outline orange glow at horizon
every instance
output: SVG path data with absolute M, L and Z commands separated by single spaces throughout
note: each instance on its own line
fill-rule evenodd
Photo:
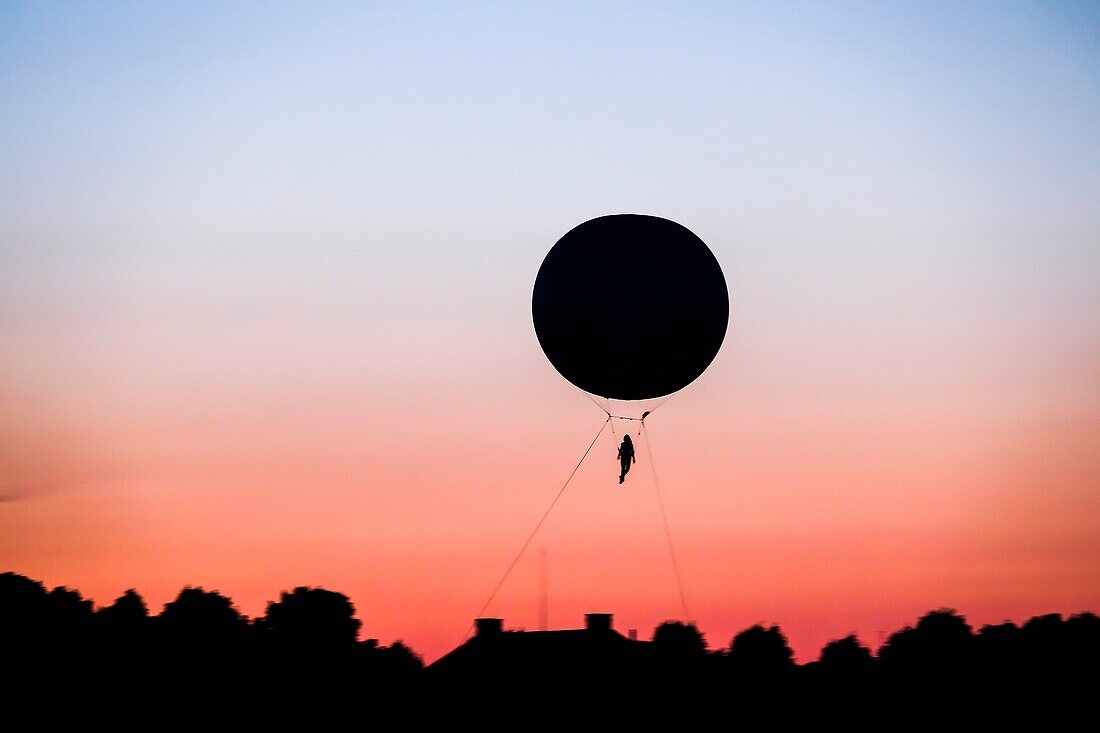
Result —
M 438 411 L 403 411 L 399 400 L 375 420 L 352 405 L 317 404 L 275 421 L 266 409 L 249 429 L 211 404 L 199 411 L 211 430 L 158 435 L 133 427 L 128 451 L 91 455 L 95 440 L 62 439 L 41 424 L 35 431 L 4 425 L 7 446 L 34 436 L 13 465 L 28 476 L 56 473 L 56 481 L 0 505 L 0 553 L 6 568 L 78 589 L 104 605 L 130 586 L 144 593 L 154 613 L 186 584 L 218 589 L 255 617 L 282 590 L 313 584 L 349 594 L 369 636 L 404 641 L 431 660 L 454 646 L 603 417 L 587 401 L 550 377 L 535 394 L 508 393 L 473 413 L 459 395 L 446 396 Z M 870 646 L 933 607 L 955 607 L 977 625 L 1053 611 L 1072 613 L 1097 608 L 1100 546 L 1095 525 L 1100 464 L 1094 449 L 1098 426 L 1085 410 L 1052 418 L 1015 411 L 999 416 L 948 400 L 904 407 L 879 405 L 835 414 L 771 402 L 766 410 L 743 398 L 737 411 L 716 411 L 701 398 L 715 386 L 706 376 L 651 417 L 648 424 L 691 615 L 715 648 L 752 623 L 779 623 L 803 662 L 814 658 L 825 642 L 854 631 Z M 625 486 L 616 484 L 615 448 L 623 423 L 606 432 L 488 611 L 515 627 L 537 627 L 537 550 L 548 551 L 551 626 L 577 627 L 586 611 L 613 611 L 618 629 L 636 628 L 645 637 L 662 620 L 682 617 L 644 445 Z

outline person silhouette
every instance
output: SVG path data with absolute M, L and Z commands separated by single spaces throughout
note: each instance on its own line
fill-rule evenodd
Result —
M 630 435 L 626 433 L 618 450 L 618 457 L 620 461 L 621 471 L 619 478 L 619 484 L 623 483 L 632 463 L 636 462 L 634 447 Z

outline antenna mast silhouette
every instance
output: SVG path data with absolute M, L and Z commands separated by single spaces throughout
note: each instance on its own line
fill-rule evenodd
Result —
M 539 631 L 548 631 L 548 589 L 547 566 L 547 553 L 545 549 L 541 549 L 539 555 Z

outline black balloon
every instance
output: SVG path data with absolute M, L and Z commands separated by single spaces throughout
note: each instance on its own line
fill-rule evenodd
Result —
M 696 379 L 710 365 L 724 340 L 729 314 L 728 292 L 722 270 L 708 247 L 686 227 L 659 217 L 630 214 L 603 216 L 580 224 L 562 237 L 547 254 L 535 280 L 532 306 L 534 326 L 540 345 L 555 368 L 575 386 L 594 395 L 621 400 L 649 399 L 675 393 Z

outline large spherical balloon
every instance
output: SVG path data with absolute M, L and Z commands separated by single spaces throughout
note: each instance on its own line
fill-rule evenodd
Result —
M 686 227 L 659 217 L 630 214 L 603 216 L 580 224 L 562 237 L 547 254 L 535 281 L 532 306 L 534 326 L 538 340 L 551 363 L 572 384 L 594 395 L 621 400 L 641 400 L 672 394 L 692 382 L 708 367 L 720 348 L 728 325 L 729 303 L 727 287 L 720 266 L 708 247 Z

